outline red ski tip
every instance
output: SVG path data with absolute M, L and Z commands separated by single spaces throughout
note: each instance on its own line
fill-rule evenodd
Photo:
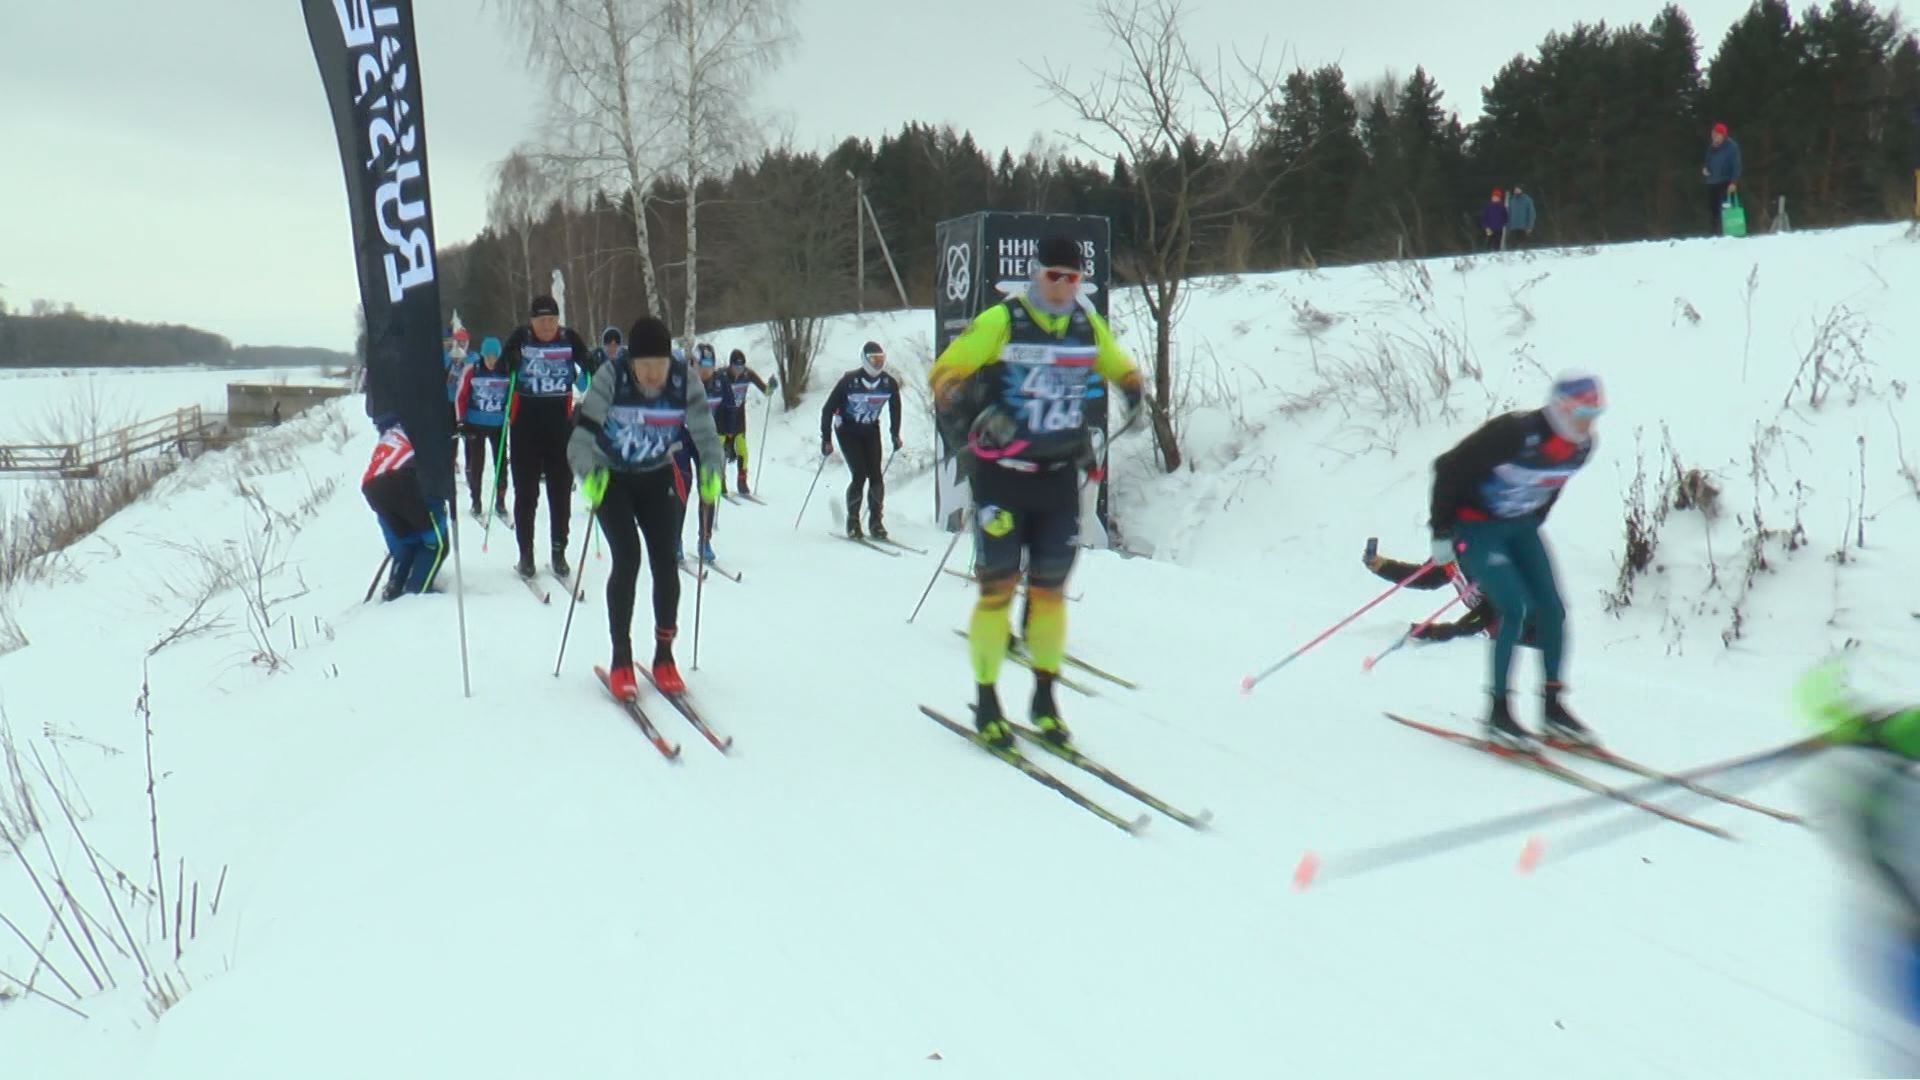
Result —
M 1320 863 L 1319 857 L 1311 851 L 1305 852 L 1296 867 L 1293 877 L 1293 887 L 1296 892 L 1305 891 L 1312 883 L 1317 873 Z
M 1523 875 L 1529 874 L 1539 865 L 1544 853 L 1544 845 L 1537 834 L 1529 837 L 1524 846 L 1515 867 L 1516 872 Z
M 1255 678 L 1251 675 L 1246 675 L 1241 681 L 1240 687 L 1243 695 L 1250 695 L 1255 685 Z

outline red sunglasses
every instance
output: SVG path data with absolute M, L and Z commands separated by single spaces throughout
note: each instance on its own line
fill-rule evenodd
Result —
M 1082 280 L 1083 273 L 1076 271 L 1053 269 L 1047 269 L 1042 272 L 1042 278 L 1046 281 L 1052 283 L 1068 282 L 1076 284 Z

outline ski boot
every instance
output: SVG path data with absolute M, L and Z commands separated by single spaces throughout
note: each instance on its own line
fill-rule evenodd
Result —
M 624 701 L 636 701 L 638 696 L 637 681 L 632 661 L 622 663 L 615 661 L 608 670 L 608 689 L 615 698 Z
M 736 488 L 739 495 L 746 496 L 750 494 L 748 483 L 748 476 L 745 464 L 742 462 L 738 470 Z
M 1559 698 L 1565 689 L 1563 684 L 1556 682 L 1546 682 L 1543 692 L 1544 699 L 1543 720 L 1547 735 L 1554 740 L 1573 745 L 1592 747 L 1599 745 L 1599 741 L 1591 729 L 1572 714 Z
M 483 517 L 484 513 L 483 504 L 477 493 L 470 499 L 470 511 L 472 516 L 477 519 Z
M 710 541 L 702 541 L 699 548 L 701 561 L 706 564 L 713 564 L 716 560 L 716 556 Z
M 562 578 L 567 578 L 571 576 L 572 570 L 567 560 L 564 548 L 556 545 L 551 549 L 551 563 L 553 571 Z
M 888 533 L 884 526 L 881 515 L 878 511 L 870 512 L 868 523 L 868 533 L 873 539 L 883 541 L 888 540 Z
M 509 517 L 509 511 L 503 496 L 495 501 L 493 512 L 494 518 L 505 524 Z
M 671 647 L 675 634 L 675 630 L 656 630 L 656 648 L 651 669 L 652 680 L 657 690 L 664 695 L 679 695 L 685 692 L 686 686 L 674 660 Z
M 530 554 L 523 551 L 515 567 L 515 571 L 523 580 L 533 580 L 537 573 L 533 560 Z
M 1053 693 L 1054 674 L 1036 671 L 1036 681 L 1030 713 L 1031 722 L 1046 741 L 1057 747 L 1065 747 L 1069 745 L 1071 733 L 1060 717 Z
M 1005 720 L 993 684 L 983 684 L 978 687 L 978 700 L 974 712 L 975 725 L 982 742 L 997 750 L 1007 751 L 1014 749 L 1014 736 L 1012 730 Z
M 1494 696 L 1485 727 L 1485 736 L 1488 742 L 1497 748 L 1522 753 L 1536 753 L 1537 749 L 1532 734 L 1514 720 L 1510 713 L 1507 699 L 1504 695 Z
M 675 544 L 675 563 L 682 563 L 685 561 L 683 541 L 677 538 Z
M 860 540 L 864 537 L 857 514 L 850 512 L 847 519 L 846 526 L 847 538 L 854 540 Z

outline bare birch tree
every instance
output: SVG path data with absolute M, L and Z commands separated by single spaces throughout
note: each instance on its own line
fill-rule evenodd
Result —
M 494 188 L 489 197 L 488 208 L 489 224 L 501 235 L 516 243 L 520 252 L 520 265 L 508 267 L 510 289 L 517 285 L 515 305 L 524 305 L 534 291 L 531 247 L 534 230 L 553 195 L 551 180 L 535 157 L 524 148 L 517 148 L 496 167 Z
M 1132 250 L 1115 250 L 1116 277 L 1129 279 L 1140 289 L 1156 328 L 1151 413 L 1164 468 L 1171 473 L 1183 463 L 1173 411 L 1172 332 L 1182 305 L 1182 288 L 1193 267 L 1196 233 L 1228 225 L 1234 217 L 1250 212 L 1279 179 L 1268 175 L 1256 191 L 1244 182 L 1250 168 L 1246 150 L 1282 83 L 1278 69 L 1268 66 L 1263 52 L 1249 60 L 1236 53 L 1231 69 L 1220 56 L 1207 63 L 1193 54 L 1182 30 L 1182 0 L 1098 0 L 1094 15 L 1110 46 L 1094 53 L 1118 57 L 1115 66 L 1085 82 L 1073 82 L 1068 71 L 1051 66 L 1035 72 L 1053 97 L 1074 111 L 1086 133 L 1060 133 L 1098 158 L 1117 159 L 1127 167 L 1135 217 Z
M 659 172 L 663 146 L 675 120 L 654 105 L 655 81 L 651 54 L 664 29 L 663 0 L 520 0 L 502 5 L 511 23 L 528 34 L 531 53 L 547 72 L 554 128 L 570 133 L 572 145 L 549 152 L 570 154 L 599 183 L 615 182 L 626 191 L 625 208 L 631 220 L 648 310 L 664 316 L 647 215 L 653 183 Z
M 756 128 L 747 111 L 756 77 L 777 63 L 792 40 L 790 0 L 653 0 L 659 12 L 649 58 L 656 98 L 672 102 L 672 136 L 667 141 L 670 166 L 685 188 L 686 290 L 682 335 L 691 354 L 698 326 L 699 184 L 741 161 L 755 140 Z

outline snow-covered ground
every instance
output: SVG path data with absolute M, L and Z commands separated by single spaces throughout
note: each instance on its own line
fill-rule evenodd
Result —
M 1569 797 L 1569 788 L 1387 723 L 1382 709 L 1464 726 L 1481 710 L 1485 647 L 1476 641 L 1401 650 L 1366 675 L 1359 664 L 1440 601 L 1398 596 L 1243 698 L 1237 685 L 1380 591 L 1358 558 L 1369 534 L 1391 555 L 1423 557 L 1429 460 L 1496 410 L 1535 403 L 1558 367 L 1599 370 L 1612 396 L 1597 460 L 1570 486 L 1548 525 L 1572 612 L 1572 700 L 1621 753 L 1677 768 L 1798 737 L 1785 688 L 1816 656 L 1850 645 L 1868 688 L 1914 695 L 1919 495 L 1898 454 L 1920 466 L 1920 397 L 1909 389 L 1920 339 L 1920 244 L 1870 229 L 1204 281 L 1181 321 L 1181 407 L 1191 468 L 1161 476 L 1144 434 L 1117 445 L 1116 504 L 1129 538 L 1155 560 L 1088 552 L 1071 585 L 1072 651 L 1144 684 L 1062 699 L 1083 748 L 1173 802 L 1217 814 L 1204 834 L 1161 818 L 1137 840 L 1108 827 L 916 715 L 922 701 L 965 715 L 967 584 L 941 574 L 918 620 L 907 621 L 947 541 L 932 522 L 925 396 L 910 390 L 906 452 L 891 474 L 894 535 L 934 554 L 890 558 L 830 537 L 845 476 L 836 458 L 795 527 L 817 463 L 818 401 L 868 337 L 886 342 L 901 377 L 922 386 L 933 322 L 926 311 L 836 321 L 807 403 L 773 418 L 758 506 L 723 506 L 715 547 L 746 579 L 704 588 L 693 692 L 738 745 L 723 759 L 656 704 L 683 760 L 663 763 L 589 675 L 605 658 L 604 561 L 594 556 L 559 678 L 552 675 L 566 608 L 540 606 L 511 578 L 511 540 L 462 535 L 473 697 L 463 698 L 452 596 L 361 606 L 381 548 L 356 484 L 373 435 L 350 400 L 188 465 L 9 600 L 33 645 L 0 659 L 0 696 L 58 860 L 84 908 L 122 936 L 28 750 L 39 749 L 80 811 L 87 842 L 136 886 L 153 884 L 145 745 L 135 703 L 147 678 L 163 877 L 202 883 L 197 927 L 176 965 L 152 903 L 115 893 L 149 956 L 192 987 L 155 1022 L 134 963 L 99 941 L 120 989 L 98 994 L 11 853 L 0 860 L 0 906 L 80 990 L 85 1021 L 31 996 L 0 1007 L 6 1074 L 39 1077 L 604 1076 L 1830 1076 L 1859 1074 L 1908 1035 L 1860 985 L 1845 870 L 1813 832 L 1692 796 L 1661 801 L 1738 834 L 1733 844 L 1614 807 L 1539 830 L 1532 874 L 1514 872 L 1524 834 L 1341 880 L 1340 854 Z M 1719 488 L 1717 517 L 1672 510 L 1628 605 L 1611 612 L 1638 463 L 1651 514 L 1675 459 Z M 207 604 L 223 624 L 147 653 L 187 615 L 209 573 L 244 577 Z M 1817 763 L 1745 790 L 1790 811 L 1815 809 Z M 0 970 L 25 979 L 36 962 L 11 933 L 0 938 Z M 1292 873 L 1307 850 L 1325 857 L 1326 880 L 1296 894 Z M 1116 327 L 1137 348 L 1150 328 L 1121 296 Z M 1129 800 L 1060 764 L 1053 770 L 1116 809 Z M 693 669 L 694 593 L 682 602 L 681 666 Z M 714 339 L 762 358 L 765 337 L 745 330 Z M 1809 404 L 1814 344 L 1824 342 L 1822 403 Z M 1748 575 L 1757 511 L 1767 569 Z M 1005 699 L 1020 702 L 1028 676 L 1009 665 Z M 1534 657 L 1523 651 L 1516 686 L 1535 686 Z M 73 1002 L 43 970 L 35 986 Z

